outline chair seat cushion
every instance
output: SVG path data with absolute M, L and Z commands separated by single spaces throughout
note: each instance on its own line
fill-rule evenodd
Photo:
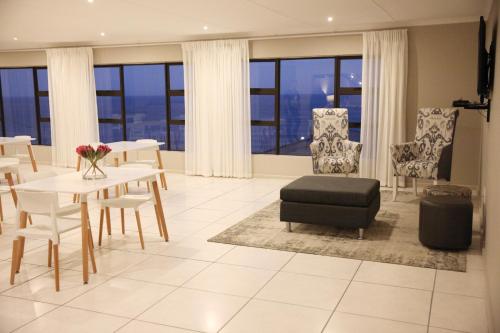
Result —
M 352 157 L 342 156 L 325 156 L 318 159 L 319 172 L 324 174 L 339 173 L 349 173 L 354 172 L 354 161 Z
M 282 200 L 293 202 L 322 204 L 346 206 L 368 207 L 380 192 L 380 182 L 374 179 L 360 178 L 352 178 L 328 176 L 304 176 L 294 181 L 281 189 L 280 196 Z
M 438 164 L 437 161 L 427 160 L 413 160 L 409 161 L 396 164 L 396 171 L 398 175 L 411 177 L 418 178 L 424 178 L 433 179 L 437 178 L 437 168 Z

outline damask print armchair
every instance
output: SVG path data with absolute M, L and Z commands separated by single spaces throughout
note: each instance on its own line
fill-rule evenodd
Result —
M 348 110 L 344 108 L 317 108 L 313 110 L 313 141 L 310 145 L 313 163 L 313 172 L 316 174 L 332 174 L 339 173 L 347 175 L 350 173 L 358 173 L 360 155 L 362 146 L 359 142 L 348 141 Z
M 433 179 L 435 184 L 440 179 L 444 179 L 450 182 L 453 145 L 456 124 L 459 114 L 458 109 L 450 108 L 423 108 L 418 110 L 416 134 L 414 141 L 401 144 L 391 145 L 391 151 L 393 168 L 395 179 L 393 186 L 393 200 L 395 200 L 397 195 L 399 175 L 413 178 L 413 189 L 416 196 L 417 192 L 417 179 Z

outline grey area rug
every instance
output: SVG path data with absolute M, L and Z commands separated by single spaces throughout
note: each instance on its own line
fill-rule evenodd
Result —
M 341 229 L 329 226 L 312 225 L 293 223 L 291 233 L 287 232 L 285 223 L 279 221 L 279 201 L 275 202 L 210 239 L 211 242 L 296 252 L 364 260 L 454 271 L 466 271 L 466 252 L 453 252 L 432 250 L 425 247 L 418 241 L 418 208 L 419 200 L 409 193 L 399 192 L 397 202 L 391 202 L 392 193 L 388 191 L 382 191 L 382 201 L 380 210 L 374 222 L 365 231 L 365 240 L 358 240 L 358 229 Z

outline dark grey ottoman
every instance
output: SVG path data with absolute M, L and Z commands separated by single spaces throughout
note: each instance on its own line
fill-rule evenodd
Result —
M 429 197 L 421 199 L 420 205 L 419 228 L 419 239 L 422 244 L 430 248 L 452 250 L 465 250 L 470 246 L 472 236 L 473 206 L 470 200 L 458 197 L 444 196 L 438 196 L 434 197 Z
M 288 223 L 288 230 L 291 231 L 291 222 L 330 225 L 338 227 L 359 229 L 359 239 L 363 238 L 364 229 L 373 221 L 380 207 L 380 184 L 378 180 L 362 178 L 350 178 L 327 176 L 304 176 L 283 187 L 280 192 L 281 203 L 280 210 L 280 220 Z

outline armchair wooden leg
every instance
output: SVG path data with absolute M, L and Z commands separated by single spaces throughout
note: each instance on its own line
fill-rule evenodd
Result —
M 396 201 L 397 194 L 398 192 L 399 178 L 398 176 L 394 176 L 393 183 L 393 196 L 392 201 Z
M 156 218 L 159 230 L 160 236 L 161 237 L 163 237 L 162 229 L 159 215 L 158 214 L 157 205 L 155 204 L 154 206 Z M 148 185 L 149 187 L 149 184 Z
M 417 186 L 417 178 L 412 178 L 413 182 L 413 192 L 416 197 L 418 195 Z

